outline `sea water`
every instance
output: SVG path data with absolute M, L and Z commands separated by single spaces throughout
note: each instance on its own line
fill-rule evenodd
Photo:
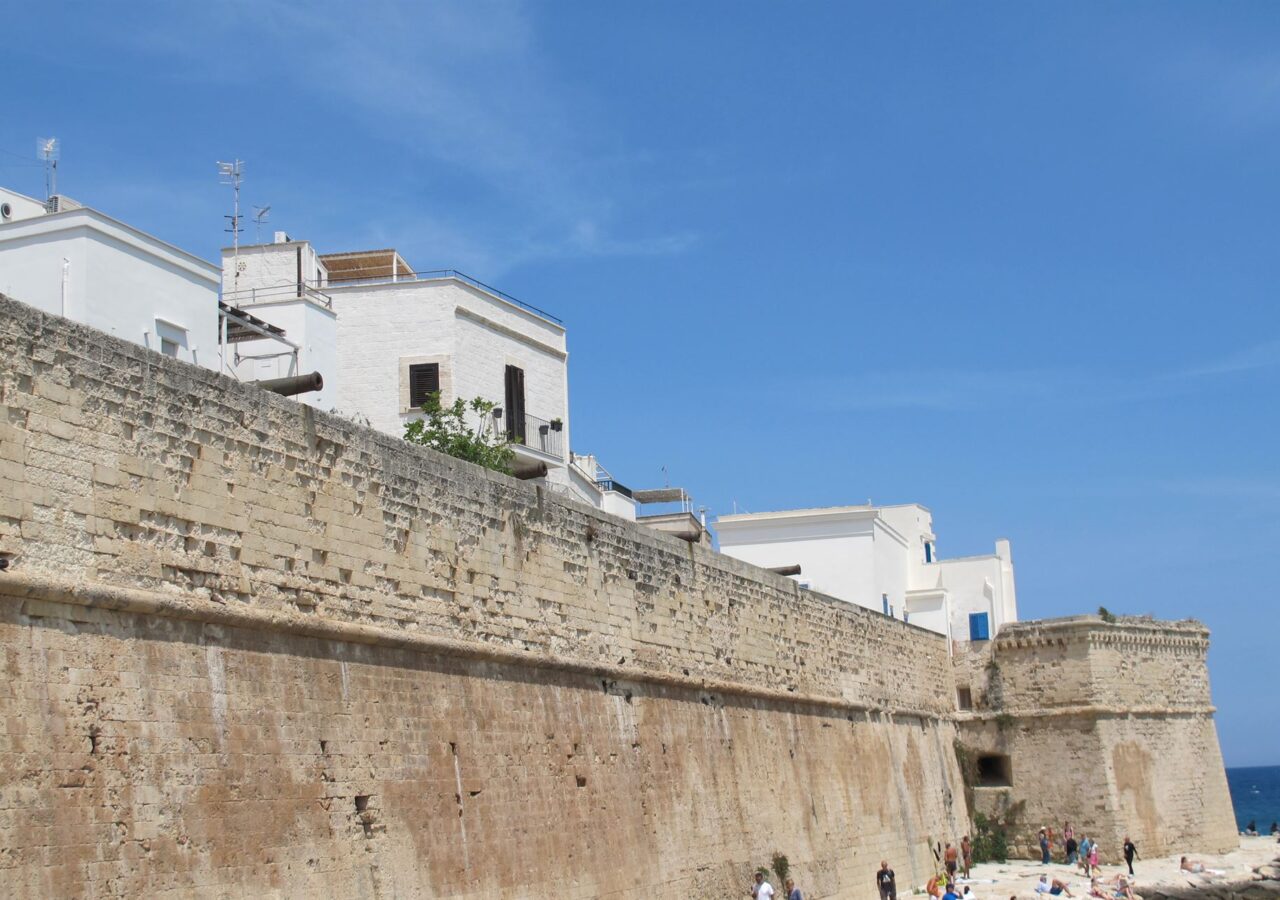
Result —
M 1244 830 L 1250 821 L 1255 821 L 1259 833 L 1267 834 L 1272 822 L 1280 821 L 1280 765 L 1266 767 L 1227 768 L 1226 773 L 1239 830 Z

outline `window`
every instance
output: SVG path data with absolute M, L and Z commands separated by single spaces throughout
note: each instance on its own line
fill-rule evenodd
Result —
M 977 763 L 978 771 L 978 786 L 985 787 L 1006 787 L 1012 785 L 1010 758 L 1005 755 L 985 755 L 978 757 Z
M 507 439 L 513 443 L 525 444 L 526 437 L 524 374 L 523 369 L 507 364 L 505 372 L 505 395 L 506 431 Z
M 972 641 L 984 641 L 989 639 L 989 617 L 988 613 L 978 613 L 970 614 L 969 619 L 969 639 Z
M 932 542 L 926 541 L 924 545 L 925 557 L 925 563 L 933 563 L 933 551 Z
M 971 688 L 967 686 L 957 687 L 957 705 L 960 710 L 973 710 L 973 704 Z
M 164 355 L 176 358 L 178 357 L 179 344 L 175 341 L 161 337 L 161 351 Z
M 426 403 L 429 395 L 440 391 L 439 363 L 433 363 L 409 365 L 409 404 L 412 409 L 417 409 Z
M 890 608 L 889 599 L 887 594 L 882 594 L 882 612 L 886 615 L 890 615 Z

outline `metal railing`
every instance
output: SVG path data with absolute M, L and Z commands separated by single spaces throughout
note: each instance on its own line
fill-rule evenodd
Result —
M 563 426 L 525 413 L 522 420 L 515 418 L 509 411 L 504 413 L 504 426 L 506 437 L 510 443 L 528 447 L 561 459 L 565 458 L 563 447 Z
M 332 297 L 308 283 L 289 282 L 284 284 L 250 288 L 222 293 L 222 301 L 230 305 L 240 307 L 259 303 L 278 302 L 291 299 L 308 299 L 328 309 L 332 309 Z
M 616 480 L 610 478 L 597 480 L 596 485 L 601 491 L 608 492 L 617 492 L 629 498 L 633 498 L 633 494 L 632 490 Z
M 410 273 L 384 274 L 368 277 L 344 278 L 340 276 L 331 276 L 327 281 L 315 283 L 319 286 L 334 288 L 353 286 L 436 281 L 453 279 L 461 281 L 558 325 L 563 325 L 563 320 L 544 310 L 516 298 L 475 278 L 455 269 L 442 269 Z

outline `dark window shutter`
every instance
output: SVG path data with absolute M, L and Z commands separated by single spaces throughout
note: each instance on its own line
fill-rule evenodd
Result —
M 526 439 L 525 416 L 524 371 L 516 366 L 507 365 L 505 372 L 505 401 L 507 421 L 507 437 L 510 442 L 524 444 Z
M 433 393 L 438 393 L 440 389 L 439 378 L 439 364 L 435 363 L 409 365 L 409 378 L 410 408 L 417 409 L 426 403 L 429 395 Z

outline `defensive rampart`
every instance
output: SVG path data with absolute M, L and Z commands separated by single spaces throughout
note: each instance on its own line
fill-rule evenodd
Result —
M 1208 631 L 1198 622 L 1167 622 L 1133 618 L 1105 621 L 1096 615 L 1007 625 L 993 642 L 968 646 L 956 659 L 958 688 L 967 688 L 975 709 L 958 713 L 962 744 L 966 746 L 975 811 L 1000 819 L 1012 815 L 1017 848 L 1025 855 L 1037 857 L 1036 832 L 1042 826 L 1061 832 L 1065 823 L 1099 840 L 1104 860 L 1117 861 L 1126 834 L 1149 856 L 1192 852 L 1223 852 L 1239 843 L 1213 718 L 1206 662 Z
M 0 554 L 0 668 L 0 882 L 18 896 L 217 896 L 721 897 L 739 895 L 752 868 L 784 852 L 813 897 L 866 897 L 879 858 L 893 859 L 903 882 L 920 883 L 931 866 L 927 840 L 961 834 L 967 815 L 954 749 L 954 680 L 944 640 L 918 628 L 798 590 L 793 582 L 277 397 L 0 298 Z

